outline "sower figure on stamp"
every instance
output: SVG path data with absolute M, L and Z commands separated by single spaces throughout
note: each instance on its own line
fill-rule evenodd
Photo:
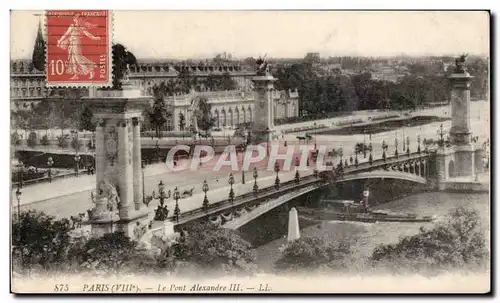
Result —
M 66 73 L 74 75 L 71 79 L 72 81 L 78 79 L 80 75 L 89 75 L 89 79 L 94 79 L 94 70 L 98 64 L 83 56 L 82 52 L 81 37 L 84 35 L 93 40 L 100 40 L 100 37 L 96 37 L 87 30 L 96 27 L 96 25 L 82 20 L 78 14 L 76 14 L 73 19 L 73 23 L 68 28 L 62 37 L 58 40 L 57 44 L 60 48 L 68 50 L 68 57 Z

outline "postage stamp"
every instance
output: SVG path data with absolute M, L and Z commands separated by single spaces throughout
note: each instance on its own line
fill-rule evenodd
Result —
M 72 87 L 101 86 L 109 86 L 112 80 L 111 55 L 112 19 L 109 11 L 105 10 L 48 10 L 46 14 L 46 31 L 47 37 L 46 60 L 46 78 L 47 86 Z

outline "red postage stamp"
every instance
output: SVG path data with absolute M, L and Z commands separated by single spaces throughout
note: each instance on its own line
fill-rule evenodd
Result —
M 112 20 L 109 11 L 105 10 L 48 10 L 46 14 L 47 48 L 46 60 L 46 80 L 48 86 L 77 86 L 81 87 L 96 86 L 110 86 L 112 82 L 111 29 Z

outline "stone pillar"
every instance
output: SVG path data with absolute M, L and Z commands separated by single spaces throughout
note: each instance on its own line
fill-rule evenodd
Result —
M 106 120 L 102 119 L 98 123 L 96 128 L 95 157 L 96 181 L 96 189 L 98 189 L 100 184 L 103 180 L 106 166 L 105 141 L 105 128 Z
M 446 182 L 448 178 L 449 173 L 448 172 L 448 163 L 449 157 L 447 153 L 447 150 L 443 147 L 439 147 L 435 156 L 435 166 L 436 164 L 435 170 L 437 175 L 435 176 L 436 184 L 437 189 L 441 190 L 445 190 L 445 186 L 444 182 Z
M 471 141 L 470 112 L 470 83 L 472 78 L 465 68 L 465 58 L 457 59 L 457 66 L 453 74 L 448 77 L 451 85 L 451 98 L 452 120 L 452 125 L 450 131 L 450 139 L 455 148 L 455 176 L 474 176 L 474 152 L 475 148 Z
M 119 193 L 121 205 L 119 209 L 120 218 L 128 218 L 131 210 L 134 208 L 133 202 L 134 196 L 132 161 L 132 155 L 133 143 L 131 139 L 132 135 L 129 129 L 130 127 L 130 120 L 126 119 L 118 121 L 118 160 L 117 158 L 118 166 L 118 179 Z
M 292 208 L 289 213 L 288 231 L 287 242 L 291 242 L 300 238 L 300 233 L 298 217 L 298 213 L 296 209 Z
M 132 118 L 133 150 L 133 161 L 133 186 L 135 207 L 136 211 L 140 209 L 143 201 L 142 200 L 143 196 L 142 195 L 143 190 L 142 186 L 143 182 L 142 177 L 142 168 L 141 149 L 140 126 L 140 118 Z
M 277 80 L 269 73 L 267 71 L 265 74 L 261 74 L 253 78 L 254 86 L 254 110 L 253 117 L 252 138 L 254 139 L 254 143 L 261 143 L 269 140 L 274 130 L 274 112 L 273 95 L 274 87 L 273 82 Z

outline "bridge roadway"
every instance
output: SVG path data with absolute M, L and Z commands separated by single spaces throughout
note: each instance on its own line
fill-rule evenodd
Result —
M 224 187 L 210 193 L 209 199 L 211 202 L 207 212 L 201 208 L 203 198 L 202 194 L 196 195 L 188 199 L 184 202 L 179 203 L 181 211 L 178 222 L 176 222 L 172 211 L 169 213 L 169 217 L 174 223 L 174 225 L 182 225 L 206 216 L 244 207 L 254 204 L 260 204 L 250 212 L 241 217 L 234 223 L 229 222 L 226 224 L 230 228 L 237 228 L 252 218 L 257 217 L 270 210 L 294 198 L 328 184 L 328 181 L 320 177 L 320 171 L 316 177 L 312 170 L 300 172 L 300 182 L 298 183 L 294 180 L 295 175 L 295 171 L 289 171 L 279 175 L 282 183 L 278 190 L 274 186 L 274 176 L 267 177 L 259 181 L 259 190 L 256 195 L 252 190 L 253 182 L 250 182 L 235 189 L 235 197 L 232 204 L 228 197 L 229 187 Z M 394 156 L 389 158 L 376 160 L 371 163 L 363 163 L 357 166 L 353 165 L 349 166 L 344 169 L 344 178 L 340 178 L 336 181 L 341 182 L 345 180 L 354 180 L 356 175 L 362 174 L 369 170 L 376 170 L 386 165 L 393 166 L 411 161 L 428 157 L 427 153 L 415 153 L 408 155 Z M 408 172 L 377 172 L 371 173 L 374 178 L 396 178 L 413 181 L 420 183 L 425 183 L 425 179 L 421 177 L 411 179 L 408 175 L 414 175 Z M 162 222 L 154 222 L 152 232 L 155 232 L 162 229 Z M 331 171 L 331 166 L 324 171 Z M 361 175 L 360 179 L 368 176 Z M 173 206 L 168 208 L 173 211 Z

